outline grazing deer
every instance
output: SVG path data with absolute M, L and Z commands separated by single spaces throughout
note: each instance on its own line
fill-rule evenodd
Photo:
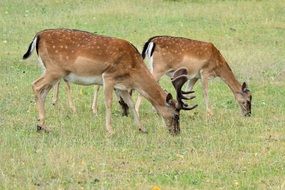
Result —
M 148 57 L 150 60 L 150 69 L 156 81 L 158 81 L 165 74 L 172 76 L 172 72 L 179 68 L 183 67 L 187 69 L 189 82 L 189 90 L 191 90 L 199 78 L 202 82 L 204 98 L 207 114 L 212 116 L 212 112 L 209 106 L 208 95 L 208 80 L 212 77 L 219 77 L 226 83 L 233 93 L 242 110 L 242 114 L 245 116 L 251 116 L 251 103 L 252 97 L 250 91 L 249 91 L 245 82 L 241 85 L 235 77 L 231 69 L 217 48 L 211 43 L 193 40 L 179 37 L 163 36 L 157 36 L 149 39 L 144 45 L 142 53 L 143 58 Z M 142 97 L 139 95 L 136 105 L 136 110 L 138 112 Z
M 91 108 L 94 114 L 97 115 L 98 109 L 98 94 L 100 87 L 99 85 L 95 85 L 94 88 L 94 92 L 92 104 Z M 71 94 L 71 90 L 70 85 L 68 81 L 64 80 L 66 85 L 65 85 L 68 101 L 69 107 L 71 108 L 73 112 L 76 112 L 76 108 L 72 100 Z M 117 96 L 119 100 L 119 103 L 122 109 L 122 116 L 128 116 L 128 107 L 127 105 L 120 96 L 116 93 Z M 52 102 L 53 105 L 56 105 L 58 101 L 59 91 L 60 79 L 54 86 L 54 92 Z M 79 84 L 78 81 L 77 80 L 77 84 Z M 84 84 L 80 84 L 81 85 L 86 85 Z
M 42 130 L 46 131 L 50 130 L 45 125 L 45 112 L 44 105 L 45 99 L 49 91 L 59 80 L 63 79 L 69 82 L 78 83 L 87 85 L 92 84 L 103 85 L 106 111 L 106 129 L 111 135 L 113 132 L 111 121 L 112 95 L 114 88 L 127 104 L 133 112 L 134 120 L 140 131 L 145 132 L 145 128 L 141 124 L 128 90 L 135 89 L 148 100 L 152 103 L 164 120 L 171 134 L 176 134 L 180 131 L 179 122 L 180 110 L 189 110 L 194 109 L 197 105 L 190 107 L 186 106 L 182 99 L 189 99 L 194 98 L 182 96 L 187 93 L 181 90 L 182 85 L 187 81 L 186 70 L 184 69 L 178 70 L 176 76 L 173 80 L 173 85 L 175 86 L 177 95 L 177 101 L 172 98 L 171 94 L 165 92 L 154 79 L 144 63 L 139 51 L 130 43 L 124 40 L 105 36 L 97 35 L 84 31 L 65 29 L 48 29 L 37 33 L 33 39 L 27 51 L 23 56 L 23 59 L 27 59 L 31 54 L 34 48 L 36 48 L 39 61 L 44 69 L 43 75 L 34 82 L 32 86 L 35 94 L 37 109 L 39 113 L 39 123 L 37 126 L 38 131 Z

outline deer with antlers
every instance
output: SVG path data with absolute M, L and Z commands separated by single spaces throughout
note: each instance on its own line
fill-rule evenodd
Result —
M 38 57 L 40 64 L 44 67 L 44 72 L 42 76 L 33 82 L 33 90 L 35 94 L 36 106 L 39 113 L 39 123 L 37 126 L 38 131 L 42 130 L 47 131 L 49 130 L 45 123 L 45 111 L 44 107 L 45 99 L 50 89 L 62 78 L 69 82 L 84 84 L 92 84 L 103 85 L 106 113 L 106 129 L 111 135 L 113 132 L 111 120 L 112 98 L 114 88 L 120 96 L 125 101 L 132 111 L 135 123 L 138 127 L 140 131 L 146 132 L 140 121 L 133 102 L 128 92 L 131 88 L 136 90 L 149 101 L 150 101 L 164 120 L 167 127 L 172 134 L 176 134 L 180 132 L 179 121 L 179 116 L 180 110 L 189 110 L 194 109 L 196 105 L 190 107 L 184 103 L 182 99 L 190 99 L 194 97 L 186 97 L 182 94 L 186 94 L 189 92 L 183 92 L 181 89 L 187 78 L 185 69 L 178 70 L 175 75 L 172 81 L 174 86 L 176 87 L 177 101 L 172 98 L 171 94 L 164 91 L 154 79 L 144 63 L 143 59 L 137 49 L 129 42 L 121 39 L 94 34 L 84 31 L 65 29 L 48 29 L 37 33 L 33 39 L 26 53 L 24 54 L 23 59 L 27 59 L 35 48 L 37 51 Z
M 247 87 L 246 83 L 240 84 L 234 75 L 231 69 L 224 58 L 216 47 L 211 43 L 203 42 L 180 37 L 162 36 L 157 36 L 149 39 L 144 45 L 142 53 L 143 58 L 150 58 L 150 70 L 157 82 L 164 74 L 171 76 L 176 69 L 183 67 L 187 69 L 189 82 L 189 91 L 193 88 L 198 79 L 201 79 L 202 83 L 204 98 L 207 114 L 212 116 L 212 111 L 210 108 L 208 98 L 208 79 L 215 77 L 219 77 L 226 83 L 233 93 L 241 108 L 242 114 L 245 116 L 251 116 L 251 104 L 252 96 Z M 138 110 L 143 97 L 139 96 L 135 106 L 138 113 Z

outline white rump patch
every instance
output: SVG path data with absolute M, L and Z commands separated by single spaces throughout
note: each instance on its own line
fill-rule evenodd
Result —
M 151 53 L 154 46 L 154 43 L 152 42 L 151 41 L 148 45 L 146 52 L 147 57 L 150 58 L 151 57 Z
M 40 56 L 38 56 L 38 60 L 39 64 L 43 71 L 44 73 L 46 70 L 46 69 L 42 60 Z
M 31 53 L 33 51 L 36 46 L 37 39 L 37 35 L 33 40 L 32 45 L 30 51 Z
M 101 85 L 103 84 L 103 80 L 101 75 L 99 76 L 79 76 L 73 73 L 71 73 L 63 78 L 65 79 L 63 80 L 67 80 L 66 81 L 81 85 L 92 85 L 94 84 Z
M 149 62 L 148 66 L 151 73 L 153 73 L 153 56 L 151 56 L 151 53 L 154 46 L 154 43 L 152 42 L 150 42 L 146 50 L 146 56 L 149 60 Z

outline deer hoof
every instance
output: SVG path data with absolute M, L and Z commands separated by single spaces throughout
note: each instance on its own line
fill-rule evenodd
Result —
M 111 137 L 115 134 L 113 130 L 112 129 L 108 129 L 107 132 L 107 137 Z
M 92 111 L 95 116 L 99 115 L 98 114 L 98 110 L 94 108 L 92 108 Z
M 139 130 L 141 133 L 148 134 L 147 130 L 144 128 L 139 128 Z
M 44 126 L 37 125 L 37 132 L 44 132 L 48 133 L 52 131 L 47 127 L 43 125 Z

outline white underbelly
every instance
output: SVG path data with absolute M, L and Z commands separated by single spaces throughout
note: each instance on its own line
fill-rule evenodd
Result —
M 64 77 L 64 81 L 65 80 L 69 82 L 81 85 L 92 85 L 94 84 L 101 85 L 103 84 L 103 80 L 101 75 L 97 76 L 79 76 L 73 73 L 70 73 L 70 74 Z
M 120 84 L 115 84 L 114 88 L 120 90 L 128 90 L 130 89 L 125 86 L 126 85 Z

